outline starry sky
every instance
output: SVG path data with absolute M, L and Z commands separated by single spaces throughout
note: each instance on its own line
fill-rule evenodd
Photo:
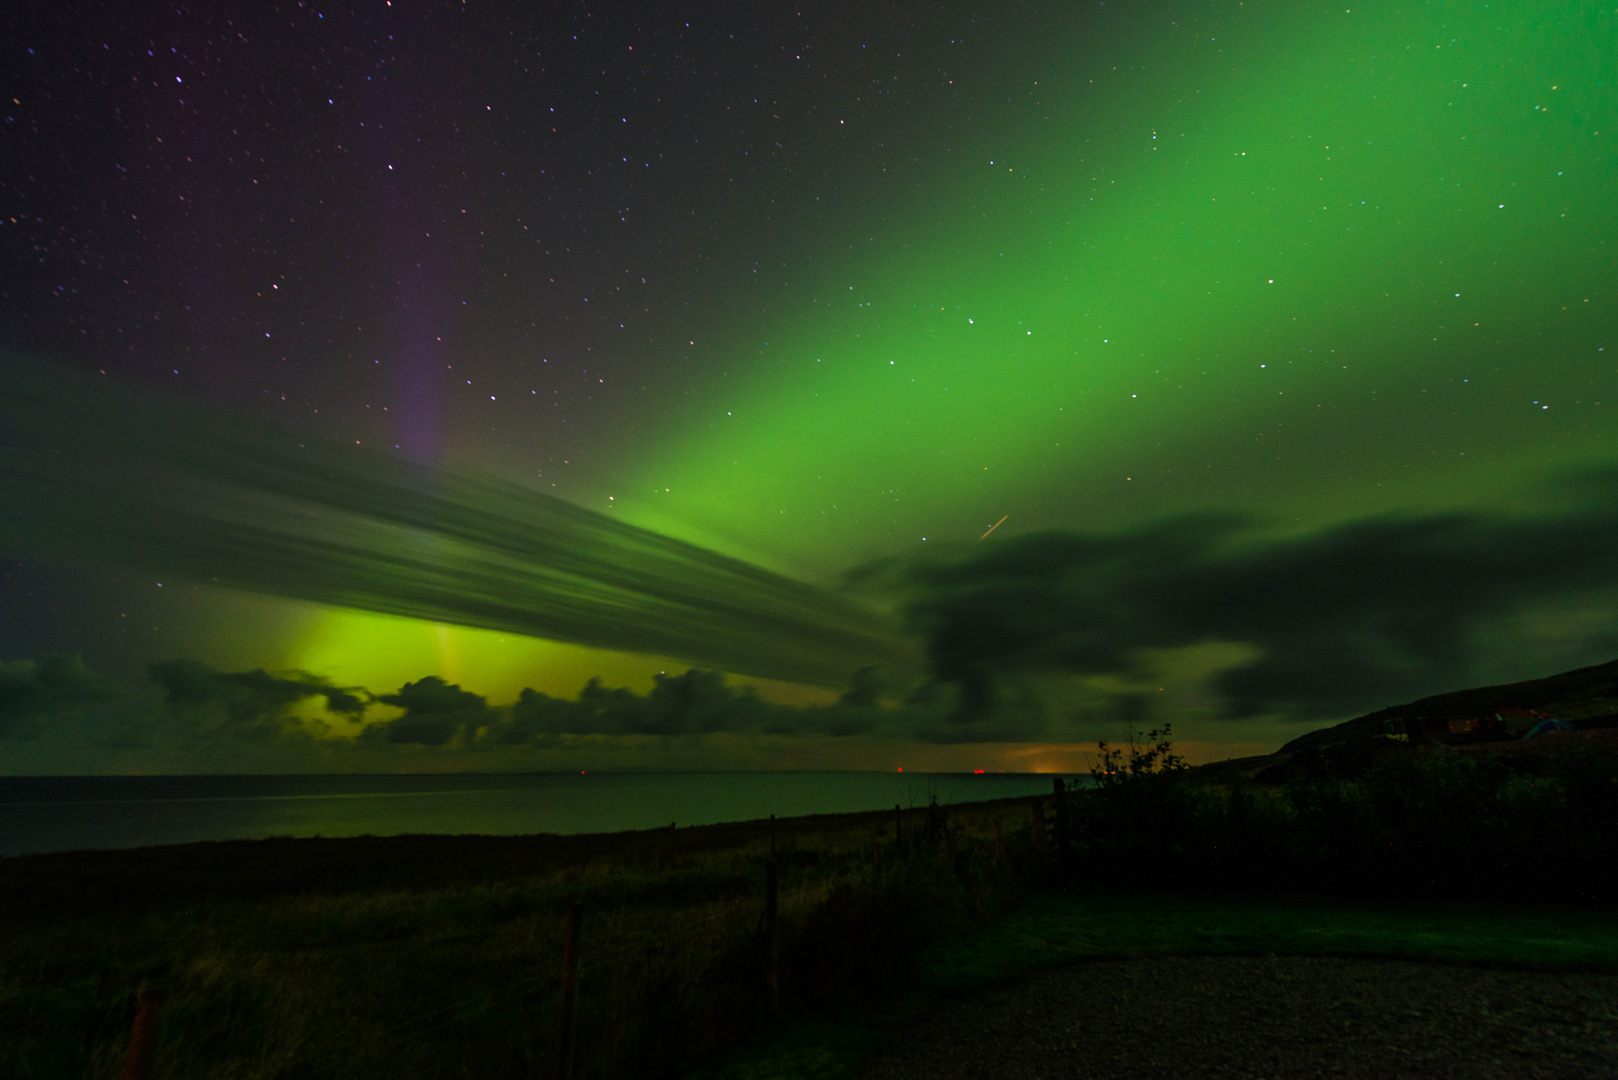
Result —
M 319 743 L 322 767 L 395 767 L 381 750 L 336 752 L 353 711 L 307 716 L 310 686 L 364 687 L 380 696 L 428 675 L 504 704 L 526 689 L 570 699 L 591 676 L 642 694 L 691 664 L 722 669 L 789 713 L 684 735 L 575 733 L 479 759 L 503 767 L 603 765 L 1070 768 L 1096 738 L 1168 720 L 1201 757 L 1266 750 L 1305 729 L 1426 693 L 1558 671 L 1618 655 L 1616 399 L 1618 395 L 1617 11 L 1610 3 L 1292 2 L 1013 4 L 429 4 L 20 4 L 3 17 L 5 154 L 0 157 L 0 345 L 13 363 L 126 389 L 192 432 L 279 431 L 284 444 L 480 478 L 561 499 L 641 545 L 676 541 L 885 620 L 915 666 L 876 649 L 890 720 L 841 733 L 820 715 L 848 685 L 814 667 L 698 649 L 686 638 L 539 637 L 522 621 L 380 601 L 385 584 L 349 603 L 265 572 L 228 577 L 68 542 L 97 529 L 85 519 L 10 545 L 0 585 L 0 659 L 25 698 L 46 657 L 79 652 L 88 690 L 5 728 L 20 769 L 283 767 Z M 116 694 L 156 693 L 147 665 L 184 658 L 221 677 L 261 668 L 306 691 L 270 693 L 278 732 L 302 724 L 298 748 L 188 735 L 149 736 Z M 423 767 L 458 767 L 476 739 L 469 735 L 407 749 Z

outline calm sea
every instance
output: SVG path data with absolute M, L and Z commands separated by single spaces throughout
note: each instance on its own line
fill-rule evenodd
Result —
M 788 816 L 922 806 L 934 795 L 944 804 L 1050 792 L 1051 778 L 1035 774 L 805 773 L 258 776 L 92 777 L 0 777 L 0 855 L 280 836 L 344 836 L 418 833 L 503 835 L 621 831 L 669 824 L 692 825 Z

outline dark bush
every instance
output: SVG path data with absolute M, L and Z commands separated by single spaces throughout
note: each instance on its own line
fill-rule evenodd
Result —
M 1605 868 L 1618 852 L 1618 758 L 1576 746 L 1559 755 L 1548 777 L 1514 772 L 1496 759 L 1480 760 L 1440 748 L 1379 753 L 1358 780 L 1298 777 L 1279 787 L 1198 785 L 1173 752 L 1167 727 L 1117 750 L 1102 743 L 1093 786 L 1058 799 L 1058 869 L 1067 879 L 1165 885 L 1196 885 L 1507 898 L 1596 898 L 1610 894 Z

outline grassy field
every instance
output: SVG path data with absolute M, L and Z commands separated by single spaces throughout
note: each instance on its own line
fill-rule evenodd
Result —
M 1607 909 L 1334 899 L 1109 889 L 1080 862 L 1059 891 L 1035 842 L 1028 800 L 906 811 L 898 843 L 893 812 L 792 819 L 778 823 L 781 1006 L 772 1010 L 764 978 L 770 950 L 762 933 L 769 822 L 589 836 L 282 839 L 0 859 L 0 1078 L 113 1077 L 121 1070 L 138 990 L 157 986 L 167 997 L 153 1074 L 161 1080 L 552 1076 L 554 1063 L 562 923 L 569 904 L 584 904 L 576 1078 L 697 1076 L 717 1080 L 848 1076 L 864 1056 L 933 1004 L 1055 966 L 1123 956 L 1209 953 L 1392 956 L 1448 962 L 1618 969 L 1618 923 Z
M 1163 955 L 1263 955 L 1389 957 L 1457 964 L 1618 971 L 1618 919 L 1608 910 L 1418 903 L 1347 904 L 1310 898 L 1243 899 L 1104 892 L 1042 893 L 1010 915 L 978 930 L 926 948 L 913 983 L 877 1008 L 831 1010 L 766 1033 L 699 1075 L 705 1080 L 835 1080 L 854 1074 L 861 1060 L 930 1007 L 1053 967 L 1117 958 Z
M 166 1080 L 196 1077 L 524 1077 L 551 1074 L 555 1047 L 562 926 L 568 904 L 584 903 L 576 1077 L 674 1076 L 771 1022 L 762 927 L 770 825 L 754 823 L 593 836 L 283 839 L 0 859 L 0 1077 L 45 1078 L 118 1075 L 140 987 L 161 987 L 167 996 L 154 1074 Z M 1028 804 L 1021 802 L 907 811 L 899 844 L 893 812 L 794 819 L 779 824 L 781 1008 L 789 1015 L 857 987 L 878 995 L 912 976 L 923 945 L 982 925 L 1016 907 L 1038 883 Z M 1002 821 L 1006 859 L 996 861 L 995 820 Z M 873 858 L 879 840 L 885 848 L 881 874 Z

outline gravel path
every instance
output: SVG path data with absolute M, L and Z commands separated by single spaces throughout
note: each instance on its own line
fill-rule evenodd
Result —
M 1503 971 L 1398 961 L 1303 958 L 1185 957 L 1099 962 L 1055 972 L 948 1007 L 914 1026 L 864 1071 L 864 1080 L 1024 1080 L 1028 1078 L 1303 1078 L 1307 1077 L 1618 1078 L 1618 975 Z

